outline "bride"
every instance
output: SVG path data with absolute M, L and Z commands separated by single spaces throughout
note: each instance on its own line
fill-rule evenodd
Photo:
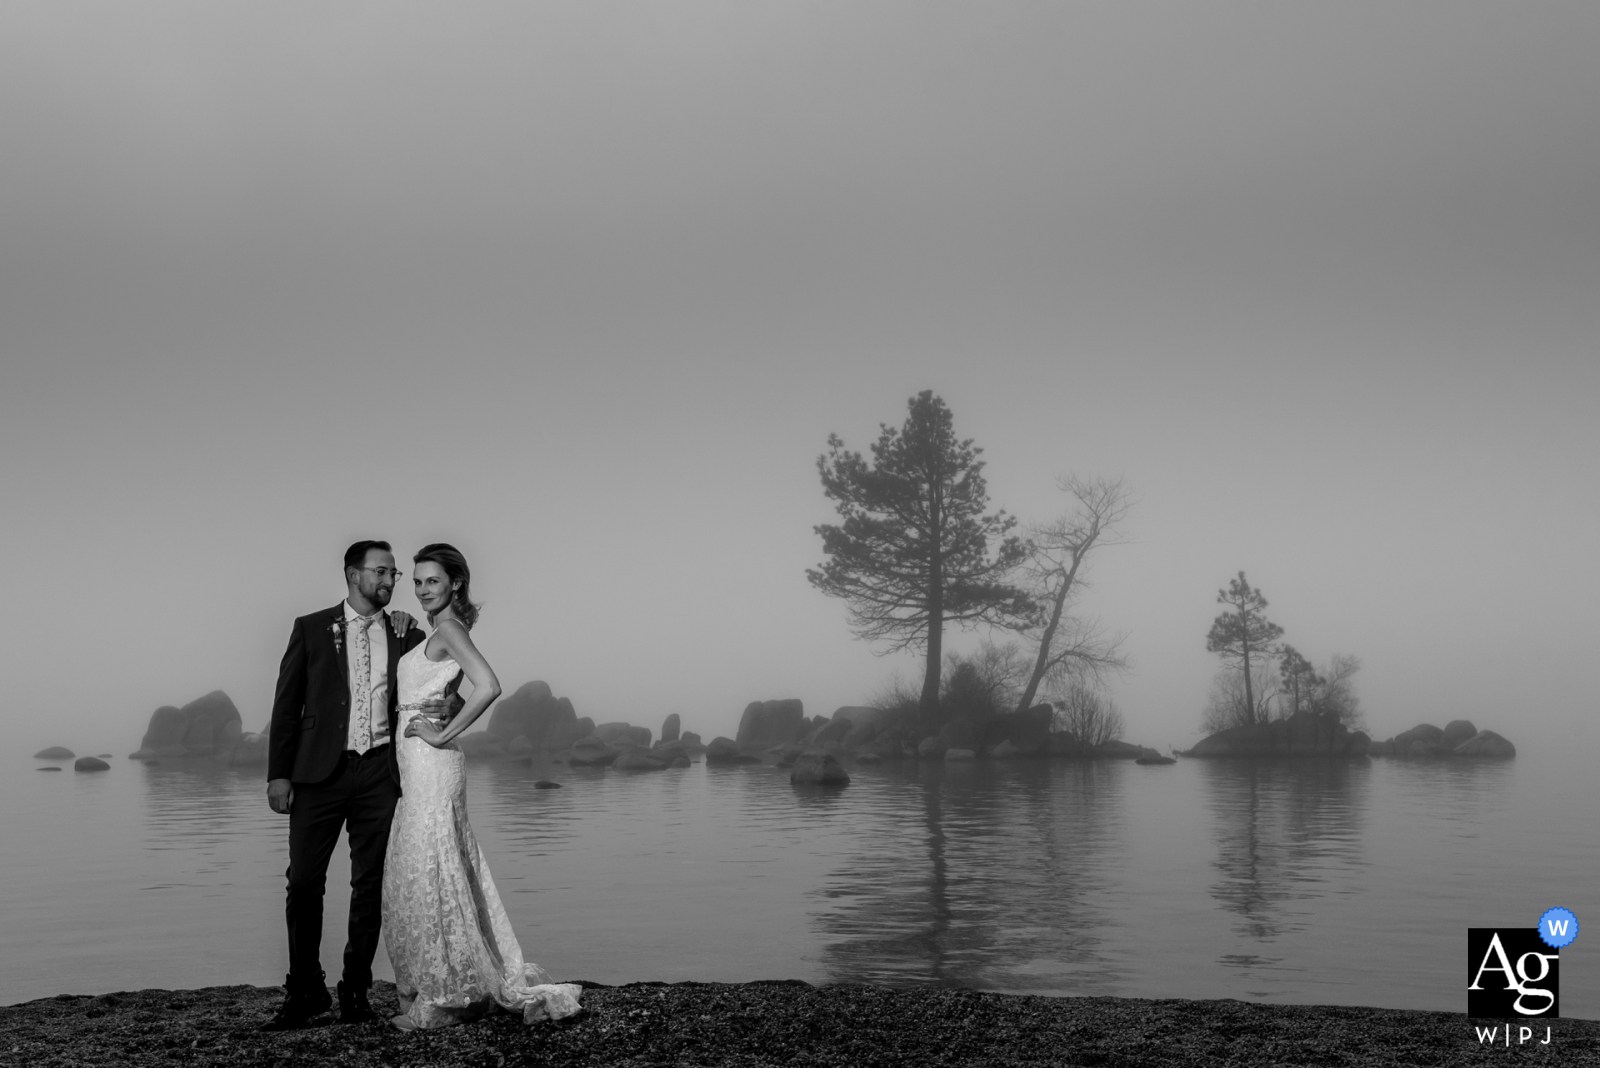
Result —
M 434 629 L 430 638 L 406 654 L 397 664 L 398 722 L 405 726 L 398 751 L 402 793 L 392 823 L 382 889 L 382 924 L 386 948 L 394 969 L 402 1014 L 390 1021 L 403 1030 L 446 1027 L 499 1007 L 522 1014 L 525 1022 L 566 1017 L 578 1011 L 579 985 L 553 983 L 541 967 L 525 960 L 466 815 L 464 754 L 452 743 L 501 693 L 498 680 L 468 634 L 479 612 L 470 599 L 470 571 L 462 554 L 451 545 L 435 542 L 414 555 L 414 590 Z M 474 686 L 470 697 L 454 718 L 442 725 L 423 713 L 431 702 L 451 697 L 464 675 Z

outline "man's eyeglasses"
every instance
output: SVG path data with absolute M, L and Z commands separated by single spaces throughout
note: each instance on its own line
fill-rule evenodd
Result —
M 401 570 L 393 568 L 377 567 L 362 567 L 357 570 L 371 571 L 375 573 L 380 581 L 387 577 L 391 577 L 397 581 L 404 574 Z

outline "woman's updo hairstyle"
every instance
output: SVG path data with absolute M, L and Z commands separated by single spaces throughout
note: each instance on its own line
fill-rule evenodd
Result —
M 478 617 L 480 606 L 470 600 L 470 569 L 462 553 L 449 543 L 433 543 L 423 547 L 413 558 L 413 565 L 427 561 L 436 563 L 443 569 L 452 583 L 459 582 L 459 587 L 455 590 L 452 605 L 455 615 L 468 629 L 472 628 Z

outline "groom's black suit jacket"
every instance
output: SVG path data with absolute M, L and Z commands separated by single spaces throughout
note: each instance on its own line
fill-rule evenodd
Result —
M 334 640 L 334 625 L 344 619 L 344 602 L 335 607 L 297 618 L 281 665 L 272 712 L 269 740 L 268 778 L 310 784 L 324 781 L 336 773 L 347 742 L 351 698 L 348 679 L 348 636 L 342 635 L 337 649 Z M 397 786 L 401 782 L 396 752 L 397 663 L 401 656 L 426 639 L 424 632 L 413 624 L 402 638 L 387 630 L 387 714 L 391 741 L 388 756 L 391 774 Z M 385 611 L 381 625 L 389 628 L 389 616 Z

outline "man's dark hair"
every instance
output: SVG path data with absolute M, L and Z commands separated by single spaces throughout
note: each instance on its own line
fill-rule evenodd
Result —
M 368 551 L 374 549 L 392 553 L 391 545 L 387 541 L 375 540 L 364 540 L 353 543 L 347 550 L 344 557 L 344 567 L 348 569 L 353 567 L 358 568 L 363 566 Z

